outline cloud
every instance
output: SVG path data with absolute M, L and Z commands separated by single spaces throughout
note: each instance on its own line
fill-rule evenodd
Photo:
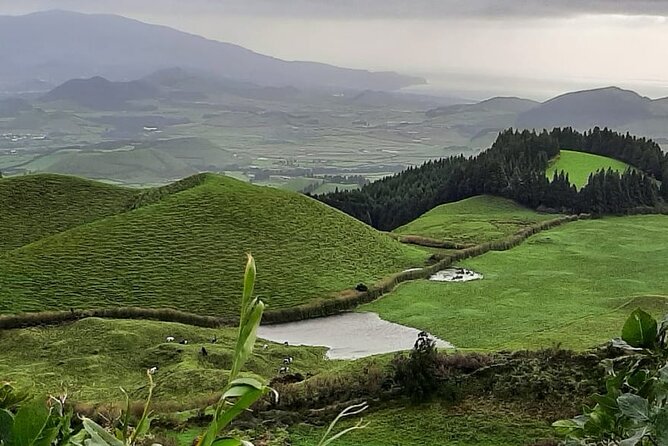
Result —
M 149 14 L 153 11 L 170 11 L 191 14 L 221 14 L 266 17 L 315 18 L 326 19 L 386 19 L 390 18 L 423 19 L 471 18 L 498 19 L 517 17 L 538 17 L 542 18 L 608 14 L 631 15 L 668 16 L 668 0 L 187 0 L 20 0 L 0 0 L 0 12 L 21 12 L 44 9 L 68 9 L 92 12 L 106 12 L 124 14 Z

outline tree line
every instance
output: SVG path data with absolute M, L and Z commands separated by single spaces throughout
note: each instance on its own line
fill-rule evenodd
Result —
M 474 157 L 455 156 L 432 161 L 364 186 L 359 190 L 336 192 L 317 196 L 316 198 L 344 212 L 381 230 L 390 230 L 407 223 L 436 206 L 481 194 L 497 195 L 512 199 L 534 209 L 559 212 L 584 212 L 596 214 L 623 213 L 638 207 L 654 207 L 668 198 L 668 180 L 659 189 L 659 181 L 668 177 L 668 157 L 654 141 L 597 127 L 583 134 L 569 128 L 541 132 L 509 130 L 501 132 L 491 148 Z M 579 190 L 571 184 L 566 173 L 558 171 L 551 179 L 545 175 L 549 162 L 560 153 L 561 148 L 598 154 L 623 161 L 636 168 L 625 172 L 601 171 L 592 174 L 587 185 Z

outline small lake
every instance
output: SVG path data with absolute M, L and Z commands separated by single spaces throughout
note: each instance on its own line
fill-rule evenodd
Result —
M 375 313 L 367 312 L 350 312 L 332 316 L 289 323 L 259 326 L 258 337 L 279 343 L 287 342 L 291 345 L 301 345 L 330 347 L 326 356 L 331 359 L 355 359 L 378 354 L 412 349 L 415 341 L 420 330 L 383 320 Z M 435 338 L 439 348 L 454 348 L 449 342 Z

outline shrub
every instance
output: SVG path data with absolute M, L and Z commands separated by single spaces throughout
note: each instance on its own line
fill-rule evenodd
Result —
M 425 402 L 430 400 L 439 388 L 439 380 L 437 375 L 438 355 L 434 339 L 421 332 L 408 357 L 401 355 L 396 356 L 392 362 L 392 366 L 394 370 L 394 378 L 396 383 L 401 386 L 403 392 L 415 402 Z

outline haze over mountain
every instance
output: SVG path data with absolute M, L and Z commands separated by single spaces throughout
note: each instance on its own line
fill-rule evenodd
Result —
M 0 42 L 12 42 L 12 45 L 0 45 L 0 84 L 13 85 L 33 79 L 38 79 L 57 84 L 73 78 L 101 76 L 113 81 L 126 81 L 140 78 L 157 70 L 177 66 L 211 73 L 223 77 L 251 82 L 264 86 L 324 87 L 339 89 L 361 89 L 392 90 L 411 85 L 425 83 L 423 79 L 390 72 L 373 72 L 349 69 L 314 62 L 286 61 L 257 53 L 236 45 L 207 39 L 163 26 L 153 25 L 115 15 L 93 15 L 62 11 L 48 11 L 19 16 L 0 16 Z

